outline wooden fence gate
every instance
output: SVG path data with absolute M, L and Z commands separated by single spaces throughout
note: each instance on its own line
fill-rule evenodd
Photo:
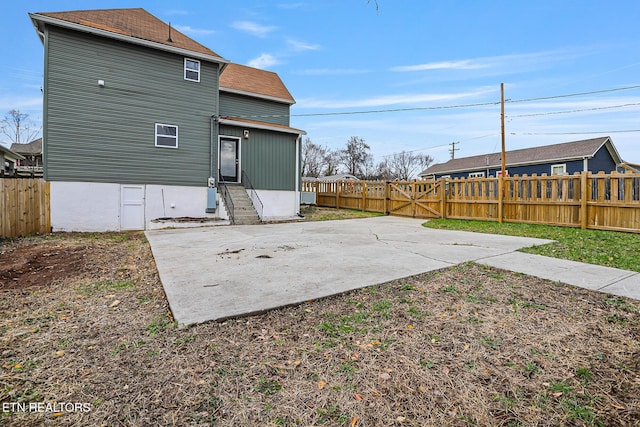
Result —
M 388 187 L 387 208 L 385 213 L 388 214 L 418 218 L 442 218 L 440 188 L 441 182 L 389 182 Z

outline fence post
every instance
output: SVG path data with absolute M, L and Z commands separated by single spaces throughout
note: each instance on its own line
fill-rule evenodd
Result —
M 340 193 L 341 181 L 337 181 L 335 182 L 336 188 L 336 204 L 335 208 L 338 209 L 340 206 L 339 200 L 340 198 Z
M 587 198 L 588 194 L 587 188 L 588 186 L 588 182 L 587 171 L 583 171 L 581 174 L 581 208 L 580 213 L 581 225 L 581 229 L 586 229 L 588 225 L 588 202 Z
M 390 181 L 386 181 L 385 186 L 385 194 L 384 207 L 384 211 L 385 215 L 390 215 L 389 209 L 390 201 L 390 185 L 391 185 Z
M 442 177 L 439 179 L 440 183 L 440 190 L 441 198 L 440 202 L 441 212 L 441 218 L 446 218 L 446 189 L 445 178 Z
M 504 190 L 505 192 L 504 185 L 504 175 L 503 177 L 502 174 L 498 176 L 498 188 L 499 186 L 498 193 L 498 222 L 501 223 L 503 222 L 503 208 Z
M 366 181 L 362 184 L 361 189 L 361 204 L 362 202 L 361 210 L 365 212 L 366 206 L 367 186 L 367 181 Z
M 411 194 L 412 214 L 412 218 L 415 218 L 416 216 L 416 201 L 415 203 L 416 195 L 416 183 L 417 182 L 413 181 L 411 187 Z

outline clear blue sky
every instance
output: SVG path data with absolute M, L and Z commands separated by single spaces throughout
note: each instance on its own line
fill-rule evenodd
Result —
M 16 107 L 41 122 L 42 46 L 26 13 L 105 8 L 142 7 L 229 60 L 278 72 L 297 102 L 292 109 L 291 125 L 306 130 L 313 142 L 340 149 L 352 135 L 364 138 L 371 146 L 376 162 L 397 151 L 415 150 L 432 155 L 438 163 L 449 159 L 449 142 L 458 141 L 456 157 L 500 151 L 500 82 L 505 84 L 505 98 L 513 101 L 640 86 L 640 1 L 548 0 L 526 1 L 378 0 L 379 9 L 365 0 L 251 0 L 182 2 L 178 1 L 64 1 L 5 2 L 2 7 L 0 57 L 0 114 Z M 610 135 L 623 159 L 640 164 L 640 104 L 640 92 L 640 88 L 577 96 L 561 97 L 536 101 L 506 103 L 507 150 Z M 412 111 L 312 116 L 298 115 L 399 109 Z M 491 105 L 457 108 L 438 108 L 487 102 Z

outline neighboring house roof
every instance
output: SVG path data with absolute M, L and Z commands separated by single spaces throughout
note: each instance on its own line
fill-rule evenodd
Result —
M 506 151 L 506 166 L 515 166 L 576 160 L 587 158 L 592 158 L 601 147 L 606 145 L 615 163 L 619 165 L 622 161 L 609 136 L 596 138 L 517 150 Z M 488 154 L 454 159 L 447 162 L 433 165 L 419 174 L 421 176 L 471 171 L 487 168 L 501 167 L 501 152 Z
M 115 9 L 85 10 L 62 12 L 42 12 L 30 14 L 32 21 L 43 38 L 44 24 L 49 24 L 117 39 L 133 43 L 181 54 L 188 54 L 197 58 L 223 63 L 229 62 L 215 52 L 186 36 L 141 8 L 131 8 L 127 9 Z
M 42 137 L 32 141 L 28 143 L 23 144 L 19 143 L 13 143 L 10 149 L 14 152 L 23 155 L 42 155 Z
M 276 73 L 254 68 L 233 63 L 229 63 L 220 75 L 220 90 L 227 92 L 253 96 L 257 95 L 267 99 L 294 105 L 295 100 L 279 77 Z
M 306 135 L 306 132 L 302 130 L 283 125 L 264 122 L 247 119 L 228 116 L 221 116 L 219 119 L 219 123 L 224 125 L 243 126 L 249 128 L 261 129 L 268 130 L 290 133 L 301 135 Z
M 19 154 L 14 152 L 8 148 L 1 144 L 0 145 L 0 153 L 2 153 L 5 160 L 11 161 L 14 162 L 17 160 L 21 160 L 26 159 L 21 155 Z
M 340 174 L 328 176 L 317 178 L 321 181 L 330 181 L 353 180 L 359 180 L 357 177 L 351 174 L 346 173 L 344 174 Z
M 629 171 L 632 172 L 636 173 L 640 172 L 640 164 L 637 164 L 629 162 L 623 162 L 620 166 L 624 169 Z

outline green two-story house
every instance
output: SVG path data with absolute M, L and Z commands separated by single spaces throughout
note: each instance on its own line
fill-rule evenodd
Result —
M 290 218 L 298 212 L 300 169 L 300 141 L 303 131 L 289 127 L 289 110 L 295 101 L 277 74 L 235 64 L 181 33 L 142 9 L 108 9 L 29 14 L 44 45 L 43 159 L 45 180 L 51 182 L 51 222 L 54 230 L 94 231 L 144 229 L 155 219 L 173 217 L 228 217 L 229 213 L 223 197 L 212 197 L 212 188 L 220 189 L 221 183 L 241 185 L 250 181 L 259 199 L 261 220 Z

